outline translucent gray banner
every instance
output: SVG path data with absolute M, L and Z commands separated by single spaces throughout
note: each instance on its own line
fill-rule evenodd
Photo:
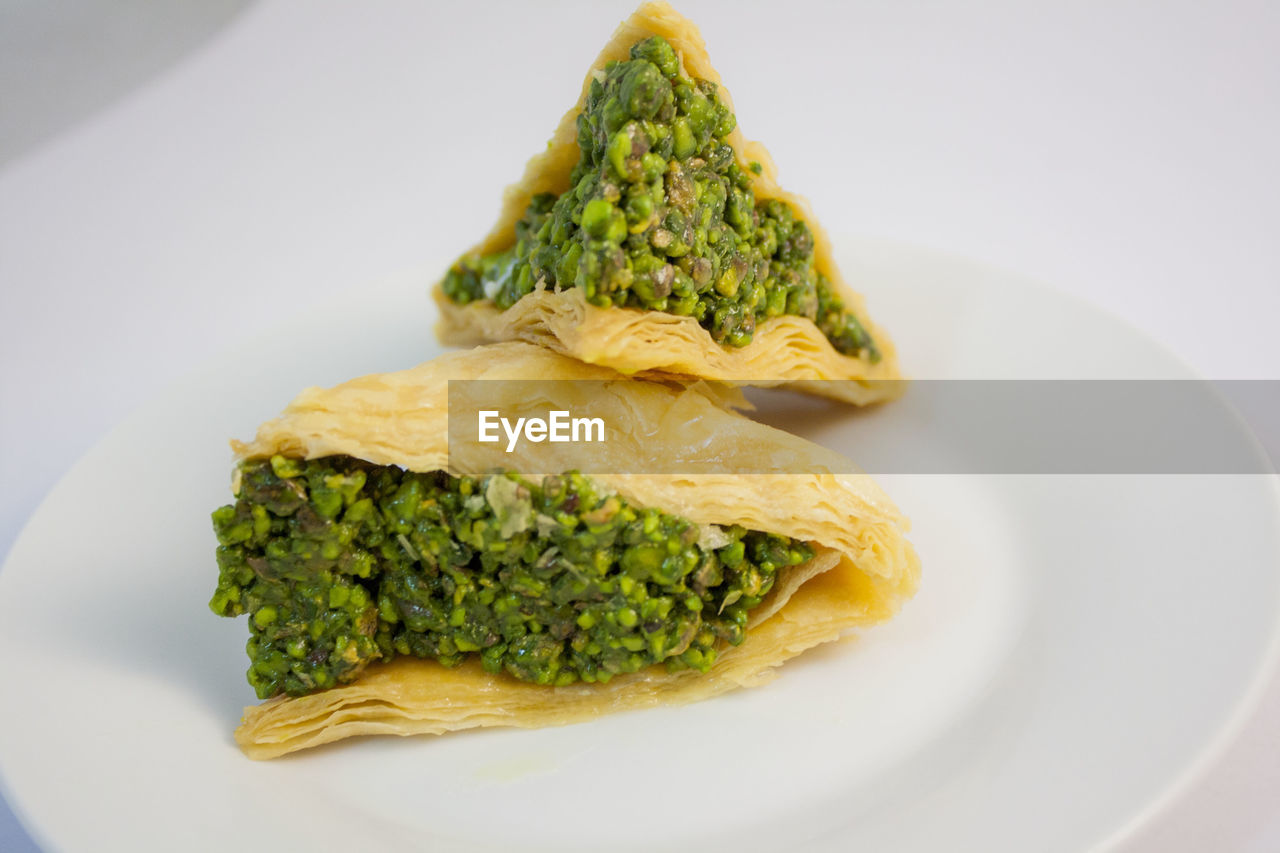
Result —
M 738 389 L 700 385 L 693 389 L 623 381 L 475 380 L 449 382 L 449 437 L 451 458 L 470 470 L 505 467 L 540 473 L 574 468 L 585 473 L 636 474 L 728 473 L 1015 474 L 1271 474 L 1276 471 L 1263 445 L 1280 441 L 1280 382 L 1267 380 L 991 380 L 904 381 L 897 400 L 863 409 L 783 390 Z M 754 407 L 740 416 L 754 421 L 748 425 L 720 413 L 721 407 L 747 402 Z M 1260 442 L 1236 410 L 1243 411 L 1264 440 Z M 791 434 L 801 436 L 821 447 L 797 444 Z

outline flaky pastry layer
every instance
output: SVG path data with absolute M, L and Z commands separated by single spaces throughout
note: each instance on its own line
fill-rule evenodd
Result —
M 473 660 L 451 669 L 429 660 L 403 658 L 370 667 L 355 683 L 298 698 L 276 698 L 248 708 L 235 738 L 249 758 L 267 759 L 355 736 L 439 734 L 471 728 L 501 726 L 533 728 L 584 722 L 607 713 L 703 700 L 740 687 L 758 686 L 774 678 L 776 667 L 814 645 L 837 640 L 846 629 L 875 623 L 884 616 L 868 609 L 860 587 L 864 580 L 839 567 L 839 555 L 827 550 L 791 573 L 807 570 L 811 577 L 780 601 L 770 617 L 751 626 L 745 643 L 723 650 L 708 673 L 667 673 L 660 664 L 601 684 L 580 684 L 555 688 L 542 687 L 487 673 Z

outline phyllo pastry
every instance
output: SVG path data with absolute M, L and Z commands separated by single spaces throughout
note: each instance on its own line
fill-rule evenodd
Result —
M 614 711 L 695 700 L 766 681 L 775 667 L 803 650 L 890 617 L 916 588 L 919 560 L 904 536 L 908 522 L 873 482 L 830 451 L 727 410 L 711 390 L 633 380 L 526 343 L 511 342 L 453 353 L 406 371 L 368 376 L 328 389 L 308 388 L 247 444 L 235 442 L 234 502 L 213 512 L 220 574 L 210 607 L 219 615 L 249 617 L 249 680 L 264 703 L 247 709 L 236 738 L 249 757 L 266 758 L 357 735 L 439 733 L 481 726 L 533 727 L 571 723 Z M 608 427 L 605 442 L 484 448 L 450 445 L 450 380 L 538 379 L 537 394 L 512 390 L 514 412 L 541 406 L 572 409 L 588 392 Z M 634 473 L 675 465 L 688 473 Z
M 437 333 L 446 344 L 523 339 L 630 375 L 691 377 L 766 385 L 798 382 L 800 389 L 860 404 L 888 399 L 901 389 L 899 374 L 893 343 L 868 317 L 863 298 L 845 283 L 835 263 L 830 242 L 804 199 L 780 188 L 769 153 L 739 130 L 728 91 L 721 83 L 696 27 L 664 3 L 646 3 L 618 28 L 589 71 L 577 104 L 565 115 L 546 149 L 529 160 L 522 180 L 507 190 L 498 222 L 486 238 L 457 261 L 434 290 L 441 316 Z

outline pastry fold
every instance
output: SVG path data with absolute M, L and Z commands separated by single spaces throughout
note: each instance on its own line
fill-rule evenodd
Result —
M 813 232 L 815 264 L 876 343 L 882 357 L 874 363 L 868 355 L 848 356 L 837 351 L 812 321 L 796 315 L 775 316 L 757 325 L 752 342 L 740 347 L 720 346 L 695 318 L 656 311 L 590 305 L 577 287 L 535 290 L 504 311 L 487 299 L 460 306 L 447 298 L 438 282 L 433 293 L 440 312 L 437 334 L 448 345 L 470 345 L 491 341 L 524 340 L 630 375 L 735 381 L 764 386 L 797 383 L 798 390 L 861 405 L 891 399 L 902 391 L 900 377 L 895 348 L 887 333 L 870 320 L 863 297 L 845 282 L 835 262 L 831 242 L 805 199 L 778 186 L 776 165 L 762 144 L 748 140 L 736 126 L 727 138 L 742 169 L 761 165 L 751 185 L 757 201 L 776 199 L 791 207 Z M 576 124 L 594 77 L 611 61 L 626 60 L 632 44 L 654 35 L 664 37 L 679 54 L 684 74 L 718 84 L 718 96 L 732 110 L 732 99 L 711 62 L 703 38 L 695 25 L 664 2 L 646 2 L 618 27 L 587 73 L 578 103 L 565 114 L 545 150 L 528 160 L 522 179 L 505 190 L 499 219 L 486 238 L 467 253 L 477 257 L 508 248 L 515 243 L 514 227 L 535 195 L 546 193 L 561 194 L 570 188 L 570 174 L 580 155 Z
M 253 442 L 232 444 L 241 460 L 279 455 L 302 459 L 342 455 L 419 472 L 446 471 L 453 476 L 477 476 L 500 466 L 524 474 L 554 466 L 584 469 L 592 480 L 638 506 L 656 508 L 704 525 L 735 525 L 806 541 L 815 553 L 807 562 L 781 571 L 769 596 L 753 611 L 743 644 L 725 648 L 708 672 L 668 672 L 659 664 L 603 682 L 549 688 L 486 672 L 473 660 L 451 670 L 431 660 L 407 657 L 371 664 L 355 682 L 301 697 L 277 697 L 247 709 L 235 738 L 249 757 L 268 758 L 357 735 L 439 733 L 481 726 L 534 727 L 572 723 L 613 711 L 692 701 L 768 680 L 776 666 L 809 647 L 836 639 L 846 630 L 888 619 L 915 590 L 920 562 L 904 535 L 909 523 L 867 475 L 847 473 L 848 461 L 798 437 L 754 422 L 724 407 L 717 390 L 637 381 L 530 344 L 510 342 L 449 354 L 406 371 L 366 376 L 329 389 L 306 389 L 278 417 L 262 425 Z M 591 394 L 605 409 L 630 420 L 612 423 L 608 443 L 572 445 L 568 449 L 488 453 L 449 445 L 449 380 L 591 380 Z M 685 473 L 635 474 L 590 471 L 603 452 L 635 454 L 636 470 L 655 460 L 676 461 Z M 572 407 L 578 403 L 574 382 L 539 382 L 541 400 L 512 400 L 512 405 Z M 787 473 L 758 473 L 772 467 Z

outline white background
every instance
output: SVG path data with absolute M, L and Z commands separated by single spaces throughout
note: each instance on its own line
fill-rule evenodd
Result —
M 6 551 L 45 493 L 92 443 L 135 407 L 214 355 L 267 330 L 304 303 L 323 301 L 426 259 L 448 260 L 489 228 L 499 196 L 575 98 L 584 69 L 631 3 L 260 3 L 173 4 L 162 17 L 147 4 L 124 0 L 66 5 L 56 15 L 22 0 L 0 7 L 0 348 L 0 552 Z M 716 3 L 687 1 L 679 9 L 700 23 L 747 135 L 765 141 L 779 165 L 783 184 L 807 195 L 830 232 L 875 234 L 944 249 L 1030 274 L 1115 312 L 1214 378 L 1280 378 L 1280 5 L 1266 2 L 984 2 Z M 1128 844 L 1126 851 L 1280 848 L 1280 688 L 1275 683 L 1238 742 Z M 34 849 L 0 807 L 0 850 Z

